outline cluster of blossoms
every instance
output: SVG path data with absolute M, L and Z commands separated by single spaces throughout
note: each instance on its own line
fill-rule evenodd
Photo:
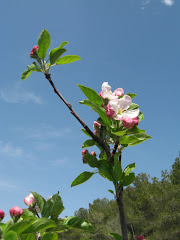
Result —
M 38 46 L 39 45 L 35 45 L 32 49 L 30 55 L 31 58 L 35 58 L 37 54 Z
M 137 238 L 137 240 L 142 240 L 146 238 L 142 235 L 139 235 Z
M 85 163 L 87 163 L 84 158 L 85 155 L 89 153 L 87 149 L 86 149 L 82 151 L 82 159 L 83 163 L 87 164 Z M 96 156 L 96 154 L 93 150 L 90 154 L 94 156 Z
M 112 119 L 119 120 L 123 122 L 123 126 L 127 128 L 127 129 L 131 129 L 133 126 L 137 126 L 139 121 L 138 120 L 138 116 L 140 112 L 140 110 L 138 109 L 128 110 L 132 102 L 132 100 L 130 96 L 128 95 L 124 95 L 124 92 L 122 88 L 118 88 L 112 93 L 110 84 L 109 86 L 107 81 L 102 84 L 102 90 L 99 94 L 103 99 L 104 101 L 108 100 L 108 103 L 105 105 L 107 117 Z

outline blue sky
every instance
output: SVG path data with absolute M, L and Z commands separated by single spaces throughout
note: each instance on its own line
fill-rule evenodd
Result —
M 113 196 L 106 190 L 113 188 L 111 184 L 99 176 L 95 176 L 87 182 L 74 188 L 70 187 L 72 181 L 83 171 L 92 170 L 82 163 L 81 146 L 87 137 L 80 131 L 81 126 L 71 115 L 69 111 L 53 92 L 50 85 L 41 73 L 34 73 L 22 83 L 20 79 L 21 74 L 32 61 L 29 56 L 32 47 L 37 44 L 38 35 L 45 27 L 51 35 L 51 48 L 55 48 L 63 41 L 69 41 L 67 54 L 78 54 L 82 60 L 68 65 L 54 67 L 51 71 L 53 81 L 64 97 L 72 104 L 74 109 L 89 126 L 92 130 L 93 121 L 97 119 L 97 115 L 88 108 L 77 103 L 85 98 L 76 84 L 82 84 L 100 92 L 102 83 L 108 81 L 114 91 L 118 87 L 123 88 L 125 92 L 133 92 L 138 94 L 134 101 L 140 105 L 140 110 L 145 114 L 145 120 L 138 126 L 146 131 L 153 138 L 137 146 L 126 149 L 123 153 L 123 167 L 135 161 L 136 165 L 135 173 L 146 172 L 152 176 L 161 177 L 161 170 L 170 169 L 180 149 L 179 138 L 180 128 L 179 121 L 180 117 L 179 104 L 180 74 L 179 70 L 180 58 L 180 32 L 178 23 L 180 22 L 180 2 L 171 0 L 97 0 L 76 0 L 26 1 L 19 0 L 15 1 L 1 1 L 0 6 L 2 10 L 0 18 L 1 26 L 1 66 L 0 107 L 1 111 L 0 130 L 0 168 L 1 172 L 0 187 L 0 208 L 8 214 L 9 209 L 14 206 L 25 208 L 23 201 L 31 189 L 46 197 L 59 191 L 64 203 L 65 210 L 61 216 L 70 216 L 81 207 L 88 208 L 88 204 L 92 203 L 94 199 L 106 197 L 112 200 Z

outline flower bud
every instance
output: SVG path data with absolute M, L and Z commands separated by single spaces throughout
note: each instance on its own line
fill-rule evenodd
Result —
M 84 154 L 85 156 L 88 152 L 88 150 L 86 149 L 82 151 L 82 157 L 83 163 L 87 164 L 85 163 L 87 163 L 84 159 Z
M 127 128 L 127 129 L 131 129 L 134 125 L 134 122 L 132 118 L 127 117 L 123 119 L 123 126 Z
M 16 206 L 14 207 L 12 207 L 9 211 L 12 218 L 16 218 L 14 217 L 20 218 L 23 213 L 23 210 L 20 208 Z
M 95 129 L 94 132 L 94 133 L 97 137 L 98 134 L 98 130 Z
M 32 208 L 34 208 L 36 204 L 35 198 L 34 197 L 32 193 L 31 193 L 25 198 L 24 199 L 24 203 L 28 206 Z
M 97 131 L 101 126 L 101 124 L 99 122 L 95 121 L 94 120 L 93 126 Z
M 92 151 L 91 154 L 92 156 L 96 156 L 96 155 L 95 151 Z
M 37 55 L 38 45 L 35 45 L 32 49 L 30 55 L 31 58 L 35 58 Z
M 0 208 L 0 223 L 2 221 L 5 215 L 4 210 L 3 212 Z
M 111 108 L 109 104 L 108 104 L 106 108 L 106 114 L 108 118 L 112 118 L 115 117 L 116 114 L 112 108 Z
M 124 90 L 121 88 L 117 88 L 113 93 L 113 95 L 119 97 L 119 96 L 123 96 L 124 94 Z
M 137 240 L 142 240 L 146 238 L 142 235 L 139 235 L 137 238 Z
M 139 121 L 138 117 L 134 117 L 136 118 L 133 118 L 134 125 L 137 126 L 139 122 Z

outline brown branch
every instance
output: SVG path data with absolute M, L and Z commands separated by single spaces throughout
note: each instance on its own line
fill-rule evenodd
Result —
M 118 147 L 120 140 L 119 136 L 118 138 L 117 136 L 116 142 L 115 142 L 113 150 L 111 154 L 111 162 L 114 166 L 114 156 Z
M 94 134 L 85 123 L 78 115 L 73 109 L 71 104 L 66 101 L 65 99 L 60 93 L 55 86 L 51 78 L 51 75 L 49 73 L 45 73 L 45 76 L 47 80 L 48 80 L 52 87 L 53 87 L 54 91 L 65 104 L 69 109 L 70 110 L 72 115 L 76 118 L 88 133 L 93 139 L 93 140 L 101 146 L 106 152 L 107 156 L 110 162 L 111 157 L 110 150 L 108 144 Z

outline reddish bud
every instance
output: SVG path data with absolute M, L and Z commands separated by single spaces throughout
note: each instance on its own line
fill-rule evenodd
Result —
M 32 193 L 31 193 L 25 198 L 24 199 L 24 203 L 28 206 L 32 208 L 34 208 L 36 204 L 35 198 L 34 197 Z
M 127 117 L 123 119 L 123 126 L 127 128 L 127 129 L 131 129 L 134 125 L 134 123 L 132 118 Z
M 87 164 L 85 163 L 87 163 L 84 159 L 84 154 L 85 156 L 88 152 L 88 150 L 86 149 L 82 151 L 82 157 L 83 163 Z
M 96 156 L 96 155 L 95 151 L 92 151 L 91 154 L 92 156 Z
M 12 218 L 16 217 L 21 218 L 19 217 L 23 214 L 23 210 L 20 208 L 16 206 L 12 208 L 9 210 L 9 211 Z
M 33 58 L 37 55 L 38 45 L 35 45 L 32 49 L 30 55 L 31 58 Z
M 101 126 L 101 124 L 99 122 L 95 121 L 94 120 L 93 126 L 97 131 Z
M 5 215 L 4 211 L 0 210 L 0 223 L 2 219 L 3 221 L 3 219 Z
M 137 240 L 142 240 L 146 238 L 142 235 L 139 235 L 137 238 Z

